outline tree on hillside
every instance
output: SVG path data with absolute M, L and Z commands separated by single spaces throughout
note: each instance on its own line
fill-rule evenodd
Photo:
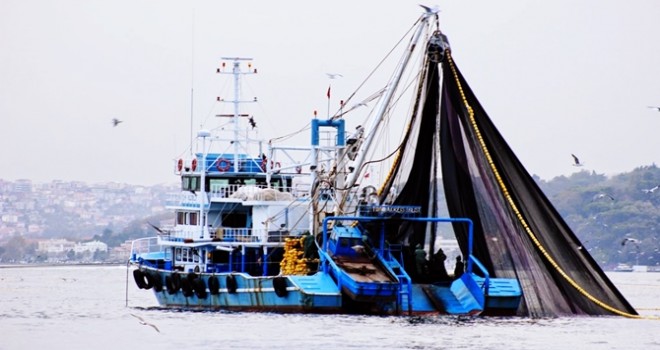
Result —
M 30 249 L 28 242 L 21 236 L 15 236 L 10 238 L 4 246 L 2 255 L 0 256 L 0 260 L 7 262 L 18 262 L 24 259 L 27 254 L 34 252 L 34 249 Z
M 660 243 L 656 237 L 655 229 L 660 223 L 660 186 L 651 192 L 654 187 L 660 185 L 660 169 L 654 165 L 637 168 L 630 173 L 622 174 L 609 178 L 592 172 L 582 171 L 567 177 L 561 176 L 548 181 L 537 181 L 542 189 L 590 253 L 601 265 L 610 266 L 620 262 L 649 265 L 660 265 Z M 633 237 L 640 243 L 633 245 L 620 245 L 625 237 Z

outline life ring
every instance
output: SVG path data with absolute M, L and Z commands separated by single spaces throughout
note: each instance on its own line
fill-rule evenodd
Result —
M 218 295 L 220 286 L 218 278 L 215 276 L 210 276 L 207 282 L 209 290 L 211 295 Z
M 237 289 L 237 283 L 235 277 L 232 275 L 227 275 L 226 280 L 226 287 L 229 293 L 233 294 L 236 293 Z
M 163 289 L 163 284 L 161 275 L 157 272 L 155 271 L 151 273 L 151 276 L 154 290 L 157 292 L 161 292 Z
M 273 287 L 275 292 L 278 297 L 283 297 L 287 296 L 288 293 L 287 288 L 287 281 L 285 277 L 275 277 L 272 282 L 273 283 Z
M 207 298 L 207 295 L 206 286 L 203 279 L 201 278 L 196 278 L 191 282 L 192 284 L 193 289 L 196 295 L 199 299 L 203 299 Z
M 194 171 L 196 170 L 197 166 L 197 160 L 195 157 L 192 161 L 191 166 L 191 170 Z
M 181 286 L 181 280 L 180 275 L 176 272 L 168 276 L 166 276 L 165 281 L 166 287 L 169 294 L 174 294 L 178 292 Z
M 228 159 L 221 158 L 217 160 L 216 165 L 217 170 L 221 172 L 227 172 L 230 168 L 231 165 Z
M 179 159 L 177 162 L 177 169 L 179 172 L 182 171 L 183 167 L 183 159 Z
M 273 162 L 271 159 L 270 165 L 274 173 L 278 173 L 280 168 L 281 168 L 281 163 L 279 162 Z M 268 165 L 267 159 L 263 159 L 262 162 L 261 166 L 263 171 L 266 172 L 268 171 L 267 165 Z

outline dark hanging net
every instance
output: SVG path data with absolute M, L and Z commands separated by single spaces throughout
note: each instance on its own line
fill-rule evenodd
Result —
M 442 177 L 449 212 L 452 217 L 466 217 L 474 220 L 474 254 L 494 277 L 516 278 L 520 281 L 524 297 L 517 314 L 536 317 L 568 315 L 605 315 L 622 312 L 636 315 L 636 311 L 625 299 L 586 250 L 581 248 L 581 243 L 516 157 L 481 106 L 449 55 L 442 63 L 443 78 L 440 117 L 440 138 Z M 467 232 L 463 226 L 455 225 L 454 230 L 463 254 L 467 253 Z M 467 106 L 473 109 L 472 118 Z
M 470 218 L 474 223 L 473 255 L 482 262 L 492 277 L 515 278 L 520 282 L 523 293 L 523 301 L 518 311 L 521 316 L 544 317 L 567 315 L 637 314 L 607 277 L 549 201 L 519 161 L 495 127 L 462 76 L 449 55 L 436 45 L 429 44 L 426 49 L 426 62 L 421 73 L 410 121 L 389 178 L 385 182 L 380 192 L 382 203 L 388 195 L 396 191 L 396 198 L 393 204 L 421 206 L 423 216 L 437 216 L 438 168 L 442 170 L 442 182 L 450 216 Z M 390 225 L 386 228 L 388 242 L 404 244 L 404 257 L 406 266 L 414 266 L 413 250 L 416 245 L 429 241 L 432 253 L 435 228 L 427 229 L 424 224 L 403 222 L 398 225 Z M 464 224 L 455 224 L 454 232 L 463 256 L 468 255 L 468 233 Z M 411 271 L 414 280 L 422 282 L 422 277 Z

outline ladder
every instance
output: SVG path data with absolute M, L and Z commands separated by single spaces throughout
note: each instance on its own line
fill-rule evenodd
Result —
M 386 260 L 389 266 L 395 274 L 399 282 L 399 289 L 397 295 L 397 313 L 400 314 L 404 309 L 404 305 L 407 305 L 409 316 L 412 312 L 412 280 L 403 267 L 403 259 L 402 244 L 389 244 L 387 251 Z M 394 254 L 398 255 L 398 259 L 394 257 Z

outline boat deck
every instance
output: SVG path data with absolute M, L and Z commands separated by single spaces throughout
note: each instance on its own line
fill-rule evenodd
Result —
M 396 279 L 392 276 L 382 267 L 377 264 L 365 254 L 356 257 L 342 256 L 335 256 L 333 259 L 338 266 L 342 269 L 354 280 L 359 283 L 382 282 L 380 283 L 396 282 Z

